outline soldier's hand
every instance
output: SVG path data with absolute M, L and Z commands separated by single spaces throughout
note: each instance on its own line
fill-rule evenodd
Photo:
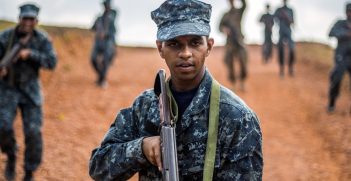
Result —
M 157 166 L 160 171 L 162 170 L 161 153 L 160 140 L 160 136 L 154 136 L 152 137 L 147 137 L 143 139 L 142 148 L 142 150 L 148 161 L 154 165 Z
M 29 58 L 31 51 L 30 49 L 22 49 L 19 53 L 19 57 L 23 60 L 27 60 Z
M 7 75 L 7 69 L 5 68 L 0 68 L 0 78 L 1 78 Z

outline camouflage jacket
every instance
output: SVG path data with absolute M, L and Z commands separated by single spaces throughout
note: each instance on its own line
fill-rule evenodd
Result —
M 111 39 L 115 40 L 115 35 L 117 31 L 115 24 L 116 18 L 118 14 L 117 11 L 112 9 L 113 10 L 111 10 L 107 12 L 105 11 L 101 16 L 96 19 L 91 29 L 96 32 L 95 40 L 98 40 L 99 38 L 99 33 L 104 33 L 105 35 L 105 39 Z
M 337 49 L 336 48 L 337 53 L 351 53 L 351 23 L 346 20 L 338 20 L 331 29 L 329 35 L 330 37 L 334 37 L 337 38 L 338 42 Z
M 142 152 L 142 141 L 144 137 L 159 135 L 158 131 L 160 122 L 158 103 L 158 99 L 152 89 L 150 89 L 141 94 L 135 101 L 131 107 L 121 110 L 103 140 L 101 146 L 93 150 L 89 165 L 91 177 L 96 180 L 126 180 L 139 171 L 139 181 L 153 181 L 162 179 L 161 172 L 146 159 Z M 231 91 L 221 86 L 220 91 L 220 106 L 218 136 L 214 176 L 213 180 L 228 180 L 232 181 L 239 180 L 262 180 L 263 161 L 262 152 L 262 136 L 258 119 L 253 111 L 248 108 L 242 100 Z M 209 103 L 212 78 L 207 71 L 194 98 L 183 114 L 182 118 L 178 120 L 176 132 L 177 138 L 177 147 L 179 171 L 180 180 L 202 180 L 202 176 L 207 139 L 209 108 Z
M 294 14 L 292 9 L 286 6 L 284 6 L 277 9 L 274 14 L 275 19 L 278 21 L 279 25 L 279 32 L 280 36 L 291 36 L 291 26 L 294 22 Z
M 31 38 L 25 48 L 29 48 L 31 51 L 29 58 L 25 61 L 17 60 L 10 68 L 13 73 L 14 77 L 10 81 L 8 75 L 3 78 L 5 79 L 0 79 L 0 89 L 5 88 L 14 87 L 22 92 L 27 96 L 37 105 L 41 105 L 42 101 L 39 78 L 39 68 L 54 69 L 57 62 L 56 58 L 56 54 L 52 46 L 52 44 L 45 33 L 37 30 L 34 30 Z M 16 28 L 10 28 L 0 33 L 0 60 L 4 57 L 9 48 L 10 48 L 20 41 L 20 37 L 18 35 Z M 13 36 L 12 46 L 11 47 L 10 43 Z

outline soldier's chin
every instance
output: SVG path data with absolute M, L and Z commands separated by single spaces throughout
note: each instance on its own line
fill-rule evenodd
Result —
M 20 31 L 24 33 L 29 33 L 33 31 L 33 27 L 23 27 L 19 29 L 21 30 Z

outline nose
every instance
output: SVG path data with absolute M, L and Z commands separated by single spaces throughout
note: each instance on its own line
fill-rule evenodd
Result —
M 191 49 L 187 46 L 184 46 L 179 53 L 179 57 L 183 59 L 183 60 L 187 60 L 192 57 L 192 53 Z

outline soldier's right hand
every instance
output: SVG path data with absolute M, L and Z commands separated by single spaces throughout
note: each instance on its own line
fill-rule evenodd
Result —
M 154 165 L 157 166 L 160 171 L 162 170 L 161 153 L 160 140 L 160 136 L 153 136 L 151 137 L 147 137 L 143 139 L 142 148 L 142 150 L 148 161 Z
M 5 68 L 0 68 L 0 78 L 1 78 L 7 75 L 7 69 Z

